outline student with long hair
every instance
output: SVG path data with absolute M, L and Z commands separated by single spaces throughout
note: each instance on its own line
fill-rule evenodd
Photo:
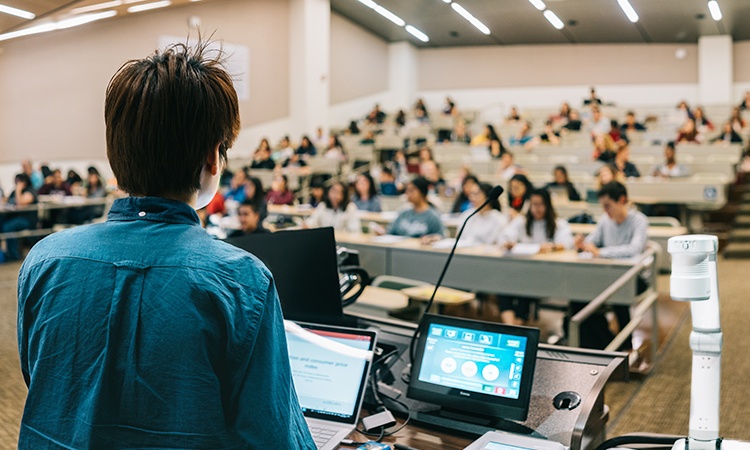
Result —
M 511 217 L 513 218 L 520 214 L 525 214 L 528 209 L 528 200 L 534 187 L 525 175 L 521 174 L 516 174 L 509 180 L 509 187 L 507 192 L 508 204 L 510 208 Z
M 466 224 L 462 237 L 462 241 L 475 244 L 481 244 L 492 245 L 498 242 L 503 230 L 508 223 L 507 217 L 501 213 L 501 208 L 497 200 L 493 200 L 486 205 L 476 214 Z M 491 184 L 485 183 L 475 183 L 470 185 L 468 197 L 472 206 L 460 215 L 458 220 L 459 226 L 464 224 L 472 213 L 481 205 L 486 201 L 492 188 Z
M 356 177 L 354 185 L 354 192 L 351 199 L 360 211 L 381 212 L 382 208 L 381 204 L 374 181 L 369 172 L 363 172 Z
M 324 201 L 319 204 L 306 222 L 306 226 L 314 228 L 321 227 L 332 227 L 338 231 L 345 231 L 353 233 L 357 233 L 361 232 L 361 224 L 359 219 L 357 206 L 349 200 L 349 189 L 343 182 L 336 182 L 328 188 Z
M 517 243 L 531 243 L 540 245 L 540 252 L 544 253 L 572 248 L 575 243 L 569 224 L 563 219 L 558 218 L 552 205 L 549 193 L 546 189 L 535 189 L 531 194 L 529 200 L 529 207 L 526 214 L 515 218 L 504 230 L 500 239 L 502 245 L 511 250 Z M 529 318 L 529 303 L 535 299 L 501 296 L 499 300 L 502 322 L 519 325 L 527 322 Z

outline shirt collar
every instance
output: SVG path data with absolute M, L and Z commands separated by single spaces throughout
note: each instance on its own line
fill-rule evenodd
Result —
M 115 200 L 108 215 L 108 221 L 121 221 L 144 220 L 179 224 L 200 225 L 200 220 L 195 210 L 189 205 L 183 202 L 159 197 L 129 197 Z

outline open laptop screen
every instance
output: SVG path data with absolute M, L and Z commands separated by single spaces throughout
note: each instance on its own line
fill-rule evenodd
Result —
M 296 328 L 294 323 L 285 322 L 288 349 L 295 388 L 303 411 L 306 417 L 325 419 L 355 425 L 367 381 L 372 354 L 376 339 L 375 331 L 308 324 L 300 324 Z

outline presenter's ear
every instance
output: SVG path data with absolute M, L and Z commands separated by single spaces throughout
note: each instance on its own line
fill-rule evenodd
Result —
M 221 171 L 220 164 L 226 159 L 221 157 L 223 149 L 223 144 L 219 143 L 212 150 L 208 152 L 206 160 L 207 171 L 213 176 L 215 176 Z

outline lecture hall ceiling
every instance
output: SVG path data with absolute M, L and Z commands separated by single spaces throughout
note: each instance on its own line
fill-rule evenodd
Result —
M 718 0 L 723 17 L 720 21 L 714 21 L 709 13 L 708 0 L 629 0 L 639 17 L 638 23 L 630 23 L 616 0 L 541 0 L 547 9 L 557 15 L 564 26 L 561 30 L 556 29 L 529 0 L 457 0 L 461 6 L 487 26 L 491 34 L 485 35 L 462 17 L 445 0 L 330 0 L 332 10 L 390 42 L 407 40 L 421 47 L 580 43 L 696 43 L 700 35 L 731 34 L 735 40 L 750 40 L 750 27 L 742 25 L 750 23 L 750 0 Z M 2 4 L 31 11 L 37 15 L 36 23 L 60 18 L 73 9 L 105 2 L 109 0 L 0 0 Z M 396 25 L 361 2 L 373 1 L 429 36 L 429 43 L 423 43 L 407 33 L 404 27 Z M 30 21 L 5 14 L 0 14 L 0 34 L 29 26 Z M 121 16 L 131 4 L 148 3 L 152 0 L 120 0 L 121 5 L 114 8 Z M 183 5 L 191 0 L 172 0 L 172 7 Z

